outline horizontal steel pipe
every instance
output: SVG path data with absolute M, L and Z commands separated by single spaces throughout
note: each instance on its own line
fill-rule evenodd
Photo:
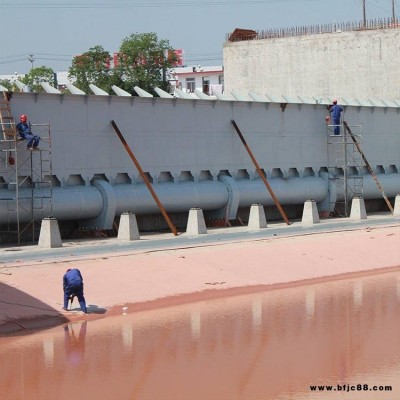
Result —
M 184 212 L 193 207 L 198 207 L 204 210 L 218 210 L 224 208 L 228 202 L 228 190 L 223 182 L 201 182 L 200 183 L 162 184 L 155 185 L 154 187 L 161 201 L 168 212 Z M 95 218 L 102 212 L 104 205 L 104 200 L 98 189 L 94 187 L 78 186 L 71 188 L 53 188 L 52 210 L 51 215 L 60 220 L 78 220 Z M 311 197 L 317 201 L 323 200 L 327 195 L 327 183 L 322 178 L 307 178 L 275 179 L 271 180 L 271 186 L 283 204 L 300 204 Z M 128 211 L 138 214 L 158 213 L 158 208 L 147 189 L 144 185 L 137 185 L 124 184 L 113 186 L 116 202 L 116 216 Z M 274 205 L 261 180 L 237 180 L 239 203 L 241 207 L 249 206 L 256 202 L 266 205 Z M 30 209 L 31 211 L 30 189 L 20 189 L 20 196 L 25 198 L 20 201 L 20 222 L 28 222 L 31 218 Z M 0 204 L 0 224 L 16 222 L 16 213 L 8 211 L 14 207 L 13 200 L 2 200 Z M 14 191 L 1 191 L 0 198 L 11 198 L 16 195 Z M 36 208 L 34 218 L 39 219 L 49 215 Z M 36 190 L 35 196 L 40 197 L 40 190 Z
M 308 177 L 304 178 L 297 178 L 281 179 L 275 178 L 269 180 L 270 185 L 281 204 L 301 204 L 310 199 L 320 202 L 326 198 L 328 194 L 328 182 L 322 178 L 316 177 Z M 265 187 L 261 179 L 251 181 L 247 180 L 238 180 L 237 182 L 240 192 L 240 196 L 239 207 L 247 207 L 254 203 L 259 203 L 265 205 L 274 205 L 274 201 Z
M 167 183 L 153 185 L 161 201 L 168 212 L 185 212 L 194 207 L 198 207 L 204 210 L 218 210 L 224 208 L 228 203 L 229 197 L 228 190 L 225 184 L 219 181 L 211 181 L 195 183 Z M 84 186 L 76 186 L 64 188 L 53 188 L 52 208 L 51 215 L 60 220 L 80 220 L 94 218 L 100 214 L 105 206 L 103 197 L 97 188 Z M 318 177 L 297 178 L 286 179 L 274 178 L 269 181 L 274 192 L 282 204 L 301 204 L 309 198 L 321 203 L 328 195 L 328 181 Z M 121 184 L 112 187 L 117 203 L 115 213 L 117 217 L 124 212 L 131 211 L 137 214 L 158 213 L 158 208 L 144 185 Z M 254 203 L 259 203 L 265 205 L 274 205 L 272 200 L 261 179 L 251 180 L 244 179 L 235 181 L 238 193 L 239 207 L 247 207 Z M 0 190 L 0 224 L 15 223 L 16 219 L 14 191 Z M 391 198 L 400 192 L 400 174 L 380 174 L 378 177 L 387 195 Z M 31 209 L 30 188 L 22 188 L 20 192 L 20 222 L 28 222 L 31 218 Z M 370 175 L 363 175 L 364 195 L 366 199 L 380 198 L 381 195 Z M 39 219 L 49 215 L 48 210 L 43 211 L 35 207 L 34 219 Z M 41 189 L 35 191 L 35 202 L 40 202 Z M 47 195 L 47 191 L 43 191 L 43 195 Z
M 382 195 L 375 181 L 371 175 L 366 174 L 360 176 L 356 175 L 347 177 L 348 186 L 351 190 L 355 191 L 354 185 L 358 183 L 360 185 L 358 181 L 362 179 L 363 198 L 369 200 L 382 198 Z M 385 193 L 387 197 L 394 197 L 400 193 L 400 174 L 396 173 L 391 174 L 376 174 L 377 178 Z M 343 195 L 344 188 L 344 182 L 342 185 L 338 185 L 338 200 L 344 200 L 344 193 Z
M 219 209 L 225 206 L 228 200 L 228 194 L 225 185 L 220 182 L 202 182 L 198 183 L 181 183 L 179 184 L 169 183 L 154 185 L 154 189 L 163 205 L 168 212 L 180 212 L 187 211 L 193 207 L 198 207 L 204 210 L 212 210 Z M 150 194 L 145 185 L 118 185 L 114 187 L 117 200 L 117 215 L 127 211 L 131 211 L 137 214 L 159 213 L 159 209 Z
M 35 190 L 34 205 L 34 219 L 41 219 L 51 215 L 60 220 L 76 220 L 95 217 L 100 213 L 103 207 L 103 200 L 98 190 L 93 187 L 76 186 L 65 188 L 53 188 L 52 193 L 51 204 L 48 190 L 39 189 Z M 15 195 L 15 191 L 0 190 L 0 224 L 13 223 L 17 222 L 16 211 L 11 211 L 16 209 Z M 29 222 L 32 218 L 31 210 L 32 204 L 31 189 L 27 188 L 19 189 L 19 219 L 21 223 Z M 43 196 L 41 201 L 40 196 Z
M 400 193 L 400 174 L 378 174 L 377 177 L 384 191 L 388 197 L 394 197 Z M 374 180 L 371 175 L 363 175 L 363 197 L 366 199 L 370 199 L 381 198 L 381 193 L 378 188 Z

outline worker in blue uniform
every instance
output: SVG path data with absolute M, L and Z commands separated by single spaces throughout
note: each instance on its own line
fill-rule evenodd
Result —
M 334 124 L 334 135 L 340 135 L 340 133 L 341 113 L 343 112 L 343 107 L 342 107 L 338 104 L 336 99 L 333 99 L 333 104 L 328 106 L 331 115 L 333 126 Z
M 87 313 L 86 303 L 83 291 L 83 279 L 81 273 L 78 269 L 68 269 L 63 277 L 64 301 L 64 305 L 63 309 L 68 311 L 68 300 L 74 296 L 77 296 L 82 312 Z
M 27 116 L 24 114 L 20 116 L 20 123 L 16 125 L 16 128 L 19 134 L 20 138 L 24 140 L 28 140 L 27 147 L 28 150 L 38 150 L 39 140 L 40 142 L 40 137 L 36 135 L 33 134 L 31 130 L 30 124 L 27 123 Z

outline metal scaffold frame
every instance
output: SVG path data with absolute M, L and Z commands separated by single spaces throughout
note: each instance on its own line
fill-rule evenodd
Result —
M 0 152 L 2 165 L 0 169 L 0 189 L 4 189 L 8 196 L 0 196 L 0 201 L 5 201 L 7 205 L 8 220 L 7 224 L 0 226 L 0 242 L 3 240 L 17 242 L 19 246 L 22 241 L 32 240 L 32 242 L 36 242 L 42 218 L 51 216 L 53 207 L 52 200 L 53 195 L 51 144 L 50 123 L 38 124 L 31 124 L 32 131 L 41 138 L 39 150 L 27 150 L 26 141 L 19 138 L 16 131 L 16 126 L 10 110 L 7 92 L 3 92 L 3 97 L 1 113 Z
M 337 215 L 346 217 L 350 215 L 351 202 L 354 197 L 363 197 L 363 177 L 362 170 L 365 165 L 362 158 L 360 151 L 362 144 L 362 125 L 346 125 L 352 128 L 352 134 L 358 145 L 359 149 L 349 134 L 343 123 L 339 125 L 327 125 L 328 131 L 328 169 L 335 182 L 336 196 L 332 197 L 331 209 Z M 340 132 L 339 136 L 334 134 L 335 127 L 340 127 Z

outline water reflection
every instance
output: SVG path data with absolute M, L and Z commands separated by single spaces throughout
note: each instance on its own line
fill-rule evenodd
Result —
M 6 400 L 93 398 L 104 399 L 184 400 L 279 399 L 336 399 L 347 398 L 364 400 L 381 398 L 387 400 L 400 398 L 400 318 L 399 273 L 385 274 L 213 300 L 143 312 L 112 317 L 90 322 L 69 324 L 33 335 L 18 337 L 0 338 L 0 392 Z M 351 393 L 331 393 L 311 392 L 309 385 L 334 385 L 339 384 L 392 385 L 392 392 L 355 391 Z
M 67 362 L 72 365 L 76 366 L 82 363 L 84 355 L 85 349 L 85 344 L 87 325 L 87 321 L 77 323 L 72 323 L 68 324 L 63 327 L 64 331 L 65 351 Z M 79 333 L 76 332 L 76 329 L 79 329 Z M 79 325 L 79 327 L 76 326 Z

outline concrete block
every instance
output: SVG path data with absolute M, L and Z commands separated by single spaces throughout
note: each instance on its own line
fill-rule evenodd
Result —
M 317 206 L 315 200 L 306 200 L 304 204 L 302 219 L 302 224 L 305 225 L 312 225 L 320 222 Z
M 399 217 L 400 215 L 400 194 L 397 194 L 395 198 L 395 200 L 393 216 L 395 216 Z
M 127 241 L 135 240 L 139 240 L 140 238 L 137 222 L 135 214 L 128 212 L 121 214 L 117 238 L 120 240 L 129 240 Z
M 207 234 L 207 230 L 206 227 L 203 213 L 202 209 L 196 208 L 191 208 L 189 212 L 187 227 L 186 232 L 188 235 L 192 235 Z
M 58 223 L 56 219 L 52 217 L 48 217 L 43 219 L 41 225 L 38 244 L 39 247 L 48 248 L 55 248 L 62 247 L 62 242 L 59 228 Z
M 351 220 L 357 220 L 366 219 L 367 217 L 365 206 L 364 199 L 360 197 L 354 197 L 352 201 L 350 217 Z
M 249 220 L 248 223 L 248 227 L 253 230 L 258 230 L 267 227 L 267 223 L 265 215 L 264 208 L 261 204 L 252 204 L 250 210 Z

